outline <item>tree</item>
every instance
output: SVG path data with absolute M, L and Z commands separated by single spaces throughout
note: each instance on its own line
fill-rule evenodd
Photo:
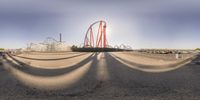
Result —
M 0 48 L 0 51 L 4 51 L 5 49 L 4 48 Z
M 200 51 L 200 48 L 196 48 L 196 50 Z
M 73 51 L 76 50 L 78 47 L 74 45 L 71 47 L 72 52 Z

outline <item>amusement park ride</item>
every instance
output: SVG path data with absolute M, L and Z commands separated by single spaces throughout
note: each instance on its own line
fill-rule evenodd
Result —
M 106 34 L 106 22 L 104 21 L 99 21 L 95 22 L 89 26 L 88 31 L 87 29 L 86 35 L 84 41 L 84 48 L 96 48 L 94 47 L 99 48 L 107 48 L 108 44 Z M 94 38 L 95 34 L 93 33 L 96 33 L 94 30 L 95 30 L 94 27 L 96 25 L 98 25 L 98 33 L 97 31 L 96 37 L 96 42 Z
M 31 43 L 27 45 L 27 51 L 32 51 L 49 52 L 67 51 L 72 50 L 72 51 L 85 52 L 95 52 L 118 51 L 130 51 L 132 50 L 130 46 L 123 45 L 123 44 L 119 46 L 113 46 L 113 47 L 108 44 L 106 27 L 106 22 L 101 20 L 99 21 L 97 21 L 91 24 L 87 30 L 84 40 L 84 42 L 82 46 L 78 47 L 77 46 L 67 47 L 67 46 L 62 39 L 62 34 L 59 34 L 59 41 L 51 37 L 47 37 L 42 43 Z
M 107 25 L 106 27 L 106 22 L 101 20 L 99 21 L 97 21 L 91 24 L 87 30 L 84 40 L 83 47 L 78 47 L 80 48 L 75 47 L 74 49 L 72 46 L 72 50 L 75 51 L 77 51 L 82 52 L 80 51 L 89 52 L 103 52 L 110 51 L 108 52 L 113 51 L 129 51 L 132 49 L 128 48 L 124 48 L 126 47 L 124 44 L 122 49 L 121 47 L 123 46 L 117 46 L 117 48 L 115 48 L 116 46 L 115 47 L 111 47 L 108 43 L 106 29 Z

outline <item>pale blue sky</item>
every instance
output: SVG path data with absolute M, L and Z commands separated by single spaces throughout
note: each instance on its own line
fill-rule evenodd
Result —
M 17 48 L 26 47 L 27 43 L 34 42 L 38 43 L 43 41 L 47 37 L 53 37 L 58 39 L 59 32 L 63 34 L 63 39 L 67 44 L 72 45 L 80 45 L 84 40 L 85 33 L 90 24 L 96 21 L 101 20 L 105 20 L 107 23 L 108 33 L 108 41 L 111 46 L 117 45 L 124 44 L 132 46 L 134 48 L 193 48 L 200 47 L 200 10 L 200 2 L 197 0 L 0 0 L 0 47 L 9 48 Z

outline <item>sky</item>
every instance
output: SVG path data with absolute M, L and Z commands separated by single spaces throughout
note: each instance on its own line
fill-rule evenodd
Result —
M 84 38 L 89 25 L 96 21 L 102 20 L 106 21 L 107 25 L 107 31 L 108 43 L 112 46 L 124 44 L 136 49 L 145 48 L 162 48 L 191 49 L 195 48 L 200 47 L 200 0 L 0 0 L 0 47 L 7 48 L 25 48 L 29 42 L 39 43 L 45 40 L 46 37 L 52 37 L 59 40 L 59 33 L 62 33 L 63 39 L 67 45 L 80 45 L 84 42 Z

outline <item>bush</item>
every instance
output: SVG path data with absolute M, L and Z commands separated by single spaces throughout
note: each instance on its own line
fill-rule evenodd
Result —
M 4 51 L 5 49 L 4 48 L 0 48 L 0 51 Z
M 200 51 L 200 48 L 195 49 L 199 51 Z
M 76 50 L 78 47 L 74 45 L 71 47 L 72 52 L 73 51 Z

